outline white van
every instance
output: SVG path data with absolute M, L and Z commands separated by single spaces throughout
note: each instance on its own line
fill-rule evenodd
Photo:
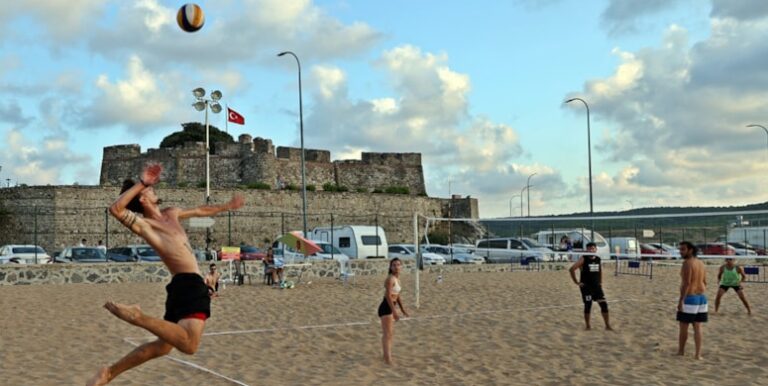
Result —
M 591 238 L 592 231 L 585 228 L 570 228 L 568 229 L 552 229 L 544 230 L 534 233 L 531 237 L 543 246 L 549 247 L 557 251 L 561 251 L 560 242 L 563 236 L 568 236 L 573 247 L 572 252 L 585 252 L 586 244 L 593 240 Z M 601 258 L 606 260 L 610 258 L 609 246 L 604 237 L 597 232 L 594 232 L 594 241 L 597 246 L 597 255 Z M 575 255 L 574 260 L 578 257 Z
M 346 255 L 353 259 L 374 258 L 385 258 L 388 253 L 388 246 L 385 232 L 381 226 L 347 225 L 348 226 L 325 227 L 316 227 L 310 234 L 310 239 L 329 242 Z
M 636 259 L 640 258 L 640 242 L 634 237 L 610 237 L 608 240 L 611 258 L 614 259 L 617 257 L 620 259 Z

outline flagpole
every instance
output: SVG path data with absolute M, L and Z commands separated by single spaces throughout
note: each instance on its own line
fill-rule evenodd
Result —
M 228 131 L 229 113 L 229 109 L 227 104 L 225 104 L 225 108 L 227 112 L 227 119 L 225 121 L 225 131 L 228 135 Z

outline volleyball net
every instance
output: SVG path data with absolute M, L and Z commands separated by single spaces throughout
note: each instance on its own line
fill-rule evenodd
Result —
M 484 218 L 480 219 L 414 216 L 414 242 L 419 245 L 421 254 L 439 252 L 447 264 L 507 264 L 510 270 L 540 270 L 543 264 L 570 264 L 585 255 L 597 255 L 605 262 L 612 262 L 605 268 L 614 270 L 615 275 L 639 276 L 653 278 L 655 268 L 680 266 L 679 242 L 687 240 L 699 248 L 699 257 L 709 264 L 715 264 L 727 257 L 735 258 L 744 268 L 749 282 L 768 282 L 768 255 L 768 210 L 716 211 L 694 212 L 670 208 L 665 210 L 639 209 L 623 215 Z M 586 252 L 588 243 L 596 243 L 596 253 Z M 419 259 L 419 267 L 433 263 L 434 259 Z

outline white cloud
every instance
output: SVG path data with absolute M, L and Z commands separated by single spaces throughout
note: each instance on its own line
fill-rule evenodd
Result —
M 68 170 L 82 176 L 89 175 L 96 175 L 96 171 L 90 167 L 91 156 L 76 154 L 69 149 L 66 138 L 58 137 L 45 137 L 40 139 L 35 143 L 33 137 L 26 137 L 21 130 L 11 129 L 6 132 L 5 141 L 7 151 L 0 153 L 4 175 L 13 177 L 14 182 L 31 185 L 62 184 L 62 174 Z
M 7 39 L 15 37 L 28 38 L 24 34 L 9 28 L 7 21 L 23 16 L 27 17 L 31 16 L 45 32 L 47 37 L 57 42 L 75 40 L 92 25 L 106 6 L 106 2 L 102 0 L 73 0 L 61 1 L 39 0 L 5 1 L 0 9 L 0 35 Z
M 105 75 L 98 76 L 96 83 L 99 93 L 85 110 L 83 121 L 86 127 L 100 127 L 122 125 L 139 129 L 179 120 L 169 114 L 179 105 L 177 99 L 170 95 L 176 91 L 167 91 L 171 89 L 164 80 L 147 70 L 138 56 L 132 56 L 126 65 L 126 78 L 112 81 Z

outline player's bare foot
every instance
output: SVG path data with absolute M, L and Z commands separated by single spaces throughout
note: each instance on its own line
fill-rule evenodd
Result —
M 591 330 L 591 326 L 587 326 L 586 325 L 585 330 Z
M 612 327 L 611 326 L 607 326 L 606 325 L 605 330 L 610 331 L 614 331 Z
M 142 314 L 140 307 L 137 305 L 126 305 L 110 302 L 106 302 L 104 307 L 117 317 L 131 324 L 135 324 L 138 319 Z
M 702 360 L 705 358 L 701 355 L 696 355 L 695 358 L 697 360 Z
M 679 351 L 674 355 L 677 356 L 685 356 L 685 355 L 684 351 Z
M 104 367 L 99 369 L 97 373 L 89 380 L 86 386 L 99 386 L 106 385 L 110 380 L 110 372 L 108 367 Z

